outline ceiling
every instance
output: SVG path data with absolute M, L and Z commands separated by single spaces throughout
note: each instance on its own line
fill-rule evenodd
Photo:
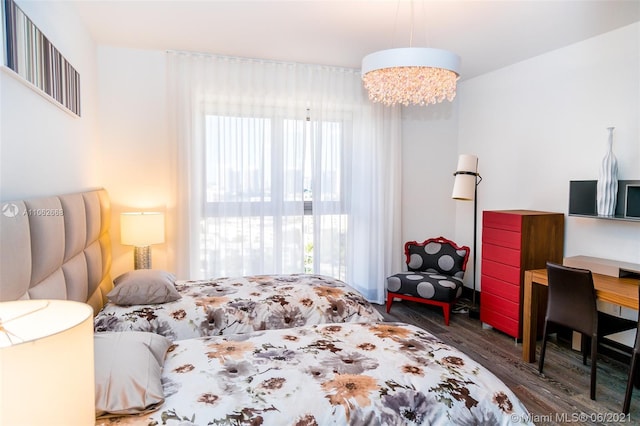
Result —
M 531 0 L 506 0 L 494 1 L 472 0 L 410 1 L 360 0 L 294 0 L 280 1 L 258 0 L 155 0 L 132 1 L 128 0 L 57 0 L 72 3 L 97 43 L 132 48 L 207 52 L 216 54 L 360 68 L 361 60 L 366 54 L 379 50 L 398 47 L 433 47 L 451 50 L 462 57 L 461 79 L 470 78 L 612 30 L 640 20 L 640 0 Z

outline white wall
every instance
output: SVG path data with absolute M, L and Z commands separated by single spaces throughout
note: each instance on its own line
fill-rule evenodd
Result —
M 112 273 L 114 277 L 133 268 L 133 247 L 120 245 L 120 212 L 149 210 L 166 212 L 167 241 L 172 241 L 171 226 L 172 212 L 166 210 L 172 202 L 174 184 L 171 179 L 173 163 L 170 158 L 169 131 L 167 121 L 166 76 L 165 53 L 161 51 L 151 51 L 100 46 L 97 51 L 100 122 L 99 126 L 101 153 L 100 167 L 103 185 L 109 192 L 112 205 L 112 242 L 113 262 Z M 173 270 L 173 259 L 168 254 L 169 244 L 152 245 L 152 267 L 160 269 Z
M 414 240 L 421 241 L 428 238 L 442 236 L 454 240 L 456 202 L 450 198 L 454 179 L 453 175 L 457 164 L 457 99 L 452 103 L 447 102 L 425 107 L 404 107 L 402 113 L 402 242 Z M 458 244 L 466 244 L 469 242 L 464 240 Z M 402 251 L 403 247 L 397 248 Z
M 66 112 L 3 65 L 0 75 L 0 200 L 8 200 L 79 191 L 102 185 L 97 171 L 96 102 L 96 84 L 95 47 L 91 38 L 72 7 L 68 4 L 60 2 L 40 2 L 17 0 L 16 3 L 80 74 L 81 84 L 81 118 L 77 117 Z
M 460 107 L 458 149 L 460 153 L 473 153 L 479 156 L 479 171 L 484 179 L 479 187 L 478 210 L 515 209 L 529 209 L 568 213 L 569 180 L 595 180 L 606 148 L 607 127 L 615 126 L 614 151 L 619 163 L 619 179 L 640 179 L 640 22 L 632 25 L 531 59 L 461 83 L 458 94 Z M 587 255 L 640 263 L 640 223 L 571 217 L 565 216 L 565 256 Z M 456 219 L 456 236 L 467 235 L 468 212 L 459 210 Z M 481 228 L 479 224 L 479 242 L 481 237 Z
M 459 118 L 459 110 L 463 101 L 459 93 L 454 101 L 423 107 L 411 107 L 403 109 L 402 119 L 403 123 L 402 226 L 403 241 L 421 240 L 441 236 L 453 240 L 459 245 L 465 245 L 471 248 L 465 279 L 465 286 L 472 287 L 474 250 L 473 229 L 474 202 L 456 201 L 451 198 L 458 157 L 459 153 L 476 154 L 473 150 L 460 150 L 458 146 Z M 480 247 L 480 239 L 476 245 Z

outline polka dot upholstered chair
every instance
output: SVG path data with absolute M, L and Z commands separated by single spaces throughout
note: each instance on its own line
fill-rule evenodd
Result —
M 405 246 L 406 262 L 408 271 L 388 277 L 386 286 L 387 294 L 386 311 L 389 312 L 394 299 L 399 298 L 443 307 L 445 325 L 449 324 L 451 308 L 462 293 L 463 279 L 470 251 L 469 247 L 465 246 L 459 247 L 454 242 L 442 237 L 425 240 L 422 244 L 415 241 L 406 242 Z

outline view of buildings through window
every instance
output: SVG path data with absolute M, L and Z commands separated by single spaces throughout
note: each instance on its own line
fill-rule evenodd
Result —
M 209 262 L 220 262 L 226 274 L 287 273 L 325 273 L 344 278 L 344 261 L 338 259 L 336 268 L 335 252 L 343 256 L 346 238 L 347 218 L 342 206 L 343 187 L 343 130 L 341 121 L 313 121 L 308 118 L 295 119 L 281 118 L 238 117 L 206 115 L 206 143 L 203 161 L 206 196 L 204 220 L 202 224 L 201 259 L 205 271 Z M 332 250 L 333 256 L 323 255 L 317 248 L 319 243 Z M 247 259 L 255 260 L 247 264 Z

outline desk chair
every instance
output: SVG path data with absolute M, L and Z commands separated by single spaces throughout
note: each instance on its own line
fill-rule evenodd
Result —
M 558 325 L 569 328 L 582 334 L 582 363 L 587 365 L 588 342 L 591 341 L 591 399 L 595 399 L 596 367 L 597 348 L 607 335 L 637 328 L 638 322 L 604 313 L 597 310 L 596 303 L 596 295 L 593 283 L 593 277 L 590 270 L 569 267 L 547 262 L 547 273 L 549 280 L 549 300 L 547 304 L 547 313 L 544 326 L 544 333 L 540 355 L 540 362 L 538 370 L 542 372 L 549 328 Z M 640 353 L 640 345 L 636 342 L 638 353 Z
M 640 387 L 640 383 L 638 383 L 637 371 L 638 367 L 637 362 L 640 355 L 640 319 L 637 323 L 637 328 L 635 342 L 633 350 L 631 356 L 631 362 L 630 366 L 628 379 L 623 405 L 623 413 L 628 415 L 630 408 L 631 397 L 634 385 L 636 387 Z M 640 286 L 639 288 L 639 297 L 640 295 Z
M 599 341 L 603 336 L 628 329 L 630 324 L 629 320 L 623 319 L 597 311 L 595 288 L 591 271 L 584 269 L 569 267 L 547 262 L 548 284 L 548 298 L 542 345 L 539 362 L 539 372 L 542 374 L 547 340 L 550 329 L 556 326 L 563 326 L 582 334 L 582 344 L 583 364 L 586 366 L 588 343 L 591 342 L 591 370 L 590 399 L 595 400 L 597 350 Z

